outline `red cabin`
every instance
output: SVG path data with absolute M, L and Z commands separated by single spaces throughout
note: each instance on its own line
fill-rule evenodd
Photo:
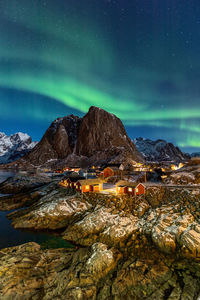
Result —
M 119 194 L 126 194 L 134 196 L 135 195 L 140 195 L 145 194 L 145 185 L 141 183 L 138 184 L 134 182 L 124 181 L 120 180 L 122 181 L 117 182 L 116 187 L 116 192 Z
M 117 182 L 116 186 L 116 190 L 118 194 L 122 194 L 135 195 L 135 189 L 136 183 L 127 181 L 120 180 L 122 181 Z
M 145 188 L 144 184 L 140 183 L 135 187 L 135 195 L 140 195 L 145 194 Z

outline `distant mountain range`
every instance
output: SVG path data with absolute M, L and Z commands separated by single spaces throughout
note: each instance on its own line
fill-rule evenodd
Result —
M 137 138 L 133 141 L 136 146 L 138 150 L 143 156 L 145 160 L 150 161 L 169 161 L 178 162 L 180 161 L 187 160 L 190 158 L 190 154 L 184 153 L 177 147 L 173 145 L 173 144 L 161 139 L 154 141 L 140 137 L 141 138 Z
M 72 115 L 56 119 L 47 130 L 39 143 L 32 141 L 30 136 L 19 132 L 8 137 L 4 133 L 0 133 L 0 164 L 5 164 L 10 163 L 9 167 L 45 167 L 56 168 L 63 167 L 64 165 L 85 167 L 93 164 L 97 165 L 122 163 L 126 166 L 130 166 L 133 162 L 154 161 L 162 161 L 177 162 L 187 160 L 191 157 L 189 154 L 184 153 L 177 147 L 172 144 L 160 139 L 155 141 L 149 139 L 137 138 L 133 141 L 130 140 L 120 119 L 102 109 L 92 106 L 86 115 L 82 118 Z M 193 156 L 198 156 L 198 154 L 193 154 Z
M 19 132 L 8 136 L 4 133 L 0 132 L 0 164 L 5 164 L 13 161 L 18 159 L 30 151 L 37 143 L 38 142 L 32 142 L 32 140 L 30 136 L 24 133 Z
M 197 153 L 193 153 L 189 156 L 194 157 L 200 157 L 200 152 L 195 152 Z

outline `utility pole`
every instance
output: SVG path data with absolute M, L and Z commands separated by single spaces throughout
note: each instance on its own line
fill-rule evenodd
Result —
M 144 177 L 145 181 L 145 184 L 147 180 L 146 175 L 146 171 L 144 171 L 145 173 Z

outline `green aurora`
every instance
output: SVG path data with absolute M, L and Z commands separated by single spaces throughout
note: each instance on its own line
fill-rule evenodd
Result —
M 199 10 L 191 7 L 187 12 L 188 6 L 184 0 L 181 6 L 176 7 L 176 13 L 184 14 L 184 18 L 175 19 L 172 1 L 155 6 L 151 0 L 149 5 L 135 1 L 76 1 L 47 1 L 19 0 L 3 0 L 0 4 L 1 13 L 0 30 L 0 89 L 22 91 L 26 96 L 23 107 L 15 108 L 19 118 L 26 117 L 36 122 L 49 121 L 56 117 L 56 112 L 53 107 L 45 110 L 31 102 L 29 95 L 34 94 L 60 103 L 65 108 L 64 115 L 73 110 L 82 114 L 87 112 L 88 108 L 92 105 L 98 106 L 117 115 L 129 129 L 134 128 L 133 135 L 138 131 L 137 136 L 141 134 L 146 137 L 169 139 L 184 148 L 200 148 L 199 134 L 200 130 L 200 92 L 198 80 L 199 71 L 200 25 L 194 20 Z M 0 97 L 1 108 L 0 113 L 1 118 L 12 118 L 10 108 L 15 106 L 15 98 Z M 189 23 L 190 31 L 186 30 Z M 162 128 L 165 129 L 161 137 Z M 135 3 L 132 7 L 129 2 Z

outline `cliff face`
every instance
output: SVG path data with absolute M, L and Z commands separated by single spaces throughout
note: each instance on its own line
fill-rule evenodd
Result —
M 101 109 L 95 107 L 91 107 L 88 112 L 84 117 L 81 123 L 79 133 L 77 145 L 77 151 L 76 151 L 78 155 L 92 156 L 94 153 L 94 151 L 103 151 L 106 149 L 118 148 L 122 147 L 128 150 L 133 152 L 138 155 L 138 153 L 135 147 L 129 138 L 121 121 L 121 120 L 114 115 L 107 112 Z
M 131 141 L 126 132 L 121 120 L 114 115 L 96 107 L 92 106 L 82 120 L 79 131 L 77 142 L 76 154 L 89 157 L 103 153 L 103 158 L 107 160 L 112 159 L 119 155 L 123 153 L 133 159 L 138 160 L 142 160 L 141 156 L 134 145 Z
M 23 158 L 34 165 L 41 165 L 51 160 L 63 159 L 72 153 L 74 149 L 81 120 L 82 119 L 76 116 L 71 115 L 63 118 L 59 118 L 54 121 L 50 126 L 45 133 L 43 137 L 36 147 L 30 153 Z
M 62 164 L 79 165 L 83 163 L 88 164 L 99 164 L 113 161 L 121 163 L 130 160 L 142 161 L 142 157 L 137 150 L 135 146 L 131 141 L 127 134 L 123 125 L 119 118 L 97 107 L 91 107 L 86 115 L 82 118 L 72 115 L 55 120 L 47 130 L 42 139 L 34 149 L 28 154 L 19 163 L 26 161 L 26 162 L 35 166 L 40 166 L 46 164 L 52 164 L 53 160 L 55 167 L 58 163 Z

